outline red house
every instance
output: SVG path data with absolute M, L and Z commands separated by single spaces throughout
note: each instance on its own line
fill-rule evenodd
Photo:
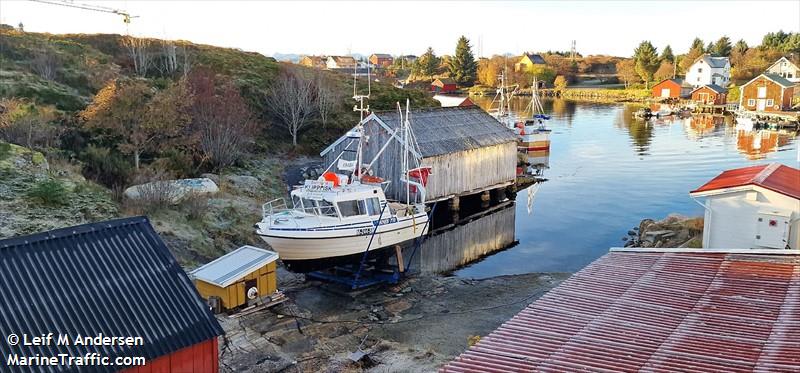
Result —
M 745 110 L 752 111 L 763 111 L 768 112 L 789 110 L 794 92 L 794 83 L 781 76 L 774 74 L 762 74 L 741 86 L 741 93 L 739 106 Z
M 0 343 L 0 353 L 4 356 L 58 356 L 65 353 L 67 357 L 106 356 L 115 366 L 60 366 L 52 370 L 141 373 L 162 372 L 213 373 L 219 370 L 218 336 L 225 333 L 188 277 L 145 217 L 133 217 L 66 228 L 30 235 L 0 240 L 0 263 L 4 264 L 0 276 L 0 292 L 6 300 L 0 310 L 0 330 L 36 336 L 51 333 L 69 336 L 71 344 L 55 343 L 28 346 Z M 98 338 L 125 337 L 126 343 L 93 342 Z M 73 342 L 76 336 L 93 338 L 91 344 L 79 344 Z
M 450 78 L 438 78 L 431 83 L 431 91 L 437 93 L 452 93 L 457 91 L 457 85 L 455 81 Z
M 665 79 L 652 87 L 652 97 L 665 99 L 672 98 L 681 98 L 688 97 L 692 87 L 686 84 L 685 85 L 683 79 Z
M 726 89 L 714 84 L 707 84 L 694 89 L 691 93 L 691 100 L 698 103 L 710 105 L 724 105 L 727 101 L 727 89 Z

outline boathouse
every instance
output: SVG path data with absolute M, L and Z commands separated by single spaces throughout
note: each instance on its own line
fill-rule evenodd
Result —
M 473 101 L 468 97 L 461 97 L 445 95 L 438 95 L 433 96 L 433 100 L 439 101 L 442 107 L 471 106 L 475 105 Z
M 785 111 L 791 109 L 791 102 L 794 92 L 794 83 L 778 75 L 772 74 L 762 74 L 741 86 L 741 90 L 739 107 L 745 110 L 752 111 L 762 111 L 766 112 Z
M 777 163 L 727 170 L 698 188 L 690 192 L 691 197 L 704 199 L 705 216 L 704 221 L 703 248 L 730 248 L 747 249 L 751 248 L 800 249 L 800 170 Z
M 477 106 L 418 109 L 410 111 L 410 121 L 416 143 L 412 148 L 414 157 L 420 159 L 421 167 L 431 167 L 432 174 L 428 177 L 426 190 L 428 202 L 500 188 L 513 184 L 516 176 L 517 152 L 517 136 L 493 117 Z M 375 175 L 389 181 L 385 194 L 391 199 L 403 200 L 405 189 L 401 179 L 402 170 L 401 163 L 404 146 L 399 131 L 400 117 L 397 111 L 373 112 L 364 121 L 364 131 L 368 140 L 363 151 L 365 162 L 370 162 L 388 141 L 387 147 L 372 167 Z M 346 148 L 351 150 L 358 142 L 344 135 L 333 143 L 321 153 L 327 164 L 332 164 Z
M 698 87 L 691 91 L 691 101 L 701 104 L 710 105 L 724 105 L 727 101 L 727 89 L 713 84 L 708 84 Z
M 670 98 L 684 98 L 689 96 L 692 88 L 692 86 L 684 83 L 683 79 L 665 79 L 652 87 L 652 97 L 655 98 L 665 99 Z
M 459 356 L 441 368 L 440 372 L 719 372 L 795 372 L 800 362 L 800 347 L 797 343 L 800 283 L 800 259 L 796 252 L 778 251 L 751 253 L 697 249 L 631 249 L 616 249 L 590 264 L 532 303 Z
M 449 78 L 436 78 L 431 84 L 430 88 L 432 92 L 444 94 L 456 92 L 458 88 L 456 83 L 453 79 Z
M 251 246 L 243 246 L 212 261 L 190 272 L 200 295 L 209 302 L 213 309 L 230 310 L 273 295 L 277 289 L 276 262 L 278 258 L 278 253 Z M 220 302 L 216 308 L 216 302 Z
M 766 71 L 766 73 L 773 74 L 780 76 L 786 79 L 791 82 L 796 83 L 800 83 L 800 59 L 796 58 L 793 61 L 786 57 L 782 57 L 777 61 L 770 66 Z
M 145 217 L 133 217 L 54 230 L 0 241 L 0 296 L 3 307 L 0 311 L 0 330 L 19 335 L 39 336 L 54 333 L 74 336 L 141 338 L 141 343 L 101 345 L 49 344 L 29 346 L 0 343 L 0 353 L 4 356 L 56 356 L 63 354 L 74 357 L 82 357 L 95 353 L 114 359 L 118 357 L 144 357 L 146 365 L 128 366 L 91 366 L 91 372 L 218 372 L 218 337 L 224 332 L 185 273 Z M 81 370 L 87 367 L 69 366 L 58 370 Z

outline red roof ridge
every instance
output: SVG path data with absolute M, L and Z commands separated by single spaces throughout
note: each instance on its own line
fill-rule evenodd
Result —
M 751 182 L 753 183 L 760 184 L 764 182 L 768 178 L 779 168 L 780 168 L 781 164 L 776 162 L 772 162 L 765 167 L 756 175 L 752 178 Z

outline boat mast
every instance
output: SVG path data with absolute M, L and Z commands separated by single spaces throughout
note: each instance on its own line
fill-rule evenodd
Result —
M 352 110 L 359 112 L 360 116 L 359 122 L 357 126 L 357 131 L 359 135 L 359 141 L 357 147 L 356 164 L 352 174 L 354 179 L 360 179 L 361 175 L 361 167 L 363 155 L 363 136 L 364 138 L 363 124 L 365 113 L 368 113 L 370 109 L 368 103 L 365 108 L 365 100 L 369 98 L 371 93 L 370 70 L 369 63 L 367 67 L 368 91 L 366 95 L 358 94 L 357 89 L 358 63 L 354 63 L 354 72 L 353 77 L 354 81 L 353 98 L 357 103 Z

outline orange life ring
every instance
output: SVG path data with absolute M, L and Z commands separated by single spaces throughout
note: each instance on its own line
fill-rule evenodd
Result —
M 334 172 L 329 171 L 322 173 L 322 178 L 326 181 L 328 181 L 332 182 L 334 187 L 336 187 L 340 185 L 339 178 Z

